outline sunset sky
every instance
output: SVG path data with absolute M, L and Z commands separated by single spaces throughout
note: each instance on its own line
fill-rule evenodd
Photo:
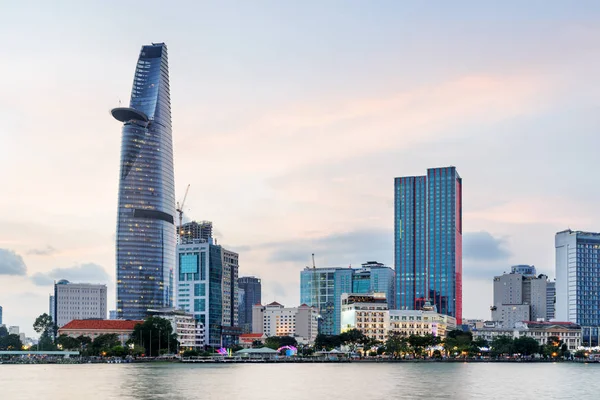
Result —
M 121 125 L 108 114 L 112 107 L 128 103 L 137 56 L 143 43 L 166 42 L 169 54 L 177 199 L 191 183 L 185 211 L 187 219 L 212 220 L 219 243 L 240 253 L 240 274 L 262 277 L 264 303 L 275 300 L 291 307 L 299 304 L 299 273 L 314 251 L 317 266 L 349 266 L 376 259 L 393 267 L 393 177 L 425 174 L 427 168 L 454 165 L 463 179 L 464 268 L 464 318 L 490 318 L 493 276 L 509 270 L 513 263 L 533 264 L 554 279 L 554 233 L 566 229 L 600 231 L 600 185 L 594 175 L 599 170 L 600 128 L 600 1 L 429 1 L 100 1 L 0 1 L 0 203 L 0 300 L 6 325 L 18 325 L 30 336 L 35 317 L 48 310 L 48 297 L 55 279 L 109 284 L 109 310 L 115 307 L 115 240 Z

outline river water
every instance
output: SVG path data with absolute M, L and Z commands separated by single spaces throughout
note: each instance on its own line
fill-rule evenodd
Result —
M 499 363 L 353 363 L 349 364 L 211 364 L 197 365 L 175 364 L 95 364 L 73 365 L 0 365 L 0 400 L 27 399 L 45 400 L 68 399 L 98 400 L 113 399 L 188 399 L 259 400 L 336 399 L 351 400 L 432 399 L 600 399 L 600 364 L 542 363 L 527 364 Z

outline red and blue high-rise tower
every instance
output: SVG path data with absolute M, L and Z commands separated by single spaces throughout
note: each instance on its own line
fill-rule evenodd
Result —
M 426 176 L 415 176 L 395 178 L 394 258 L 396 274 L 396 307 L 400 309 L 421 309 L 426 301 L 437 307 L 438 312 L 455 317 L 460 324 L 462 318 L 462 180 L 455 167 L 429 168 Z

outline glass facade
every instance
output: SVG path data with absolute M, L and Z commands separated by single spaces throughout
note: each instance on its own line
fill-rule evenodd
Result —
M 239 307 L 239 325 L 244 333 L 252 333 L 252 306 L 258 304 L 262 304 L 261 295 L 261 279 L 254 277 L 240 277 L 238 280 L 238 288 L 243 294 Z
M 393 304 L 395 288 L 394 270 L 379 263 L 363 264 L 363 268 L 305 268 L 301 273 L 300 302 L 307 305 L 317 307 L 319 311 L 319 333 L 329 335 L 340 334 L 341 328 L 341 298 L 343 293 L 371 293 L 376 292 L 385 293 L 389 304 Z
M 125 319 L 144 319 L 149 308 L 171 307 L 173 303 L 173 274 L 175 267 L 176 232 L 174 223 L 175 207 L 169 78 L 167 48 L 161 43 L 142 47 L 136 67 L 129 109 L 113 109 L 113 116 L 123 122 L 116 245 L 117 289 L 117 317 Z
M 454 167 L 428 169 L 427 176 L 407 177 L 395 178 L 395 213 L 394 220 L 395 234 L 394 253 L 396 276 L 396 307 L 400 309 L 421 309 L 427 300 L 437 306 L 438 312 L 455 317 L 460 324 L 462 316 L 462 180 Z
M 575 323 L 582 327 L 582 346 L 600 346 L 600 233 L 567 230 L 556 234 L 555 241 L 556 251 L 555 318 L 559 321 L 567 321 Z

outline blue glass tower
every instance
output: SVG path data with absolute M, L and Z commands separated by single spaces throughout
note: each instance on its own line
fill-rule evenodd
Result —
M 390 268 L 378 262 L 371 261 L 363 264 L 361 268 L 305 268 L 301 273 L 300 302 L 318 308 L 320 315 L 319 333 L 329 335 L 340 334 L 341 322 L 341 298 L 343 293 L 385 293 L 389 308 L 393 307 L 394 301 L 395 286 L 394 271 Z
M 173 302 L 173 273 L 175 265 L 176 233 L 174 222 L 175 209 L 173 157 L 169 79 L 167 47 L 163 42 L 142 47 L 137 63 L 131 95 L 130 106 L 116 108 L 111 111 L 113 117 L 123 123 L 122 136 L 116 248 L 117 292 L 117 317 L 127 319 L 141 319 L 145 317 L 149 308 L 171 307 Z
M 395 246 L 394 250 L 396 275 L 396 307 L 400 309 L 421 309 L 427 300 L 435 305 L 440 313 L 452 316 L 460 323 L 462 316 L 462 180 L 454 167 L 428 169 L 427 176 L 405 177 L 395 178 Z
M 573 231 L 569 229 L 555 234 L 556 264 L 556 284 L 555 288 L 556 294 L 555 317 L 558 321 L 575 323 L 581 326 L 582 332 L 582 345 L 592 347 L 600 345 L 600 233 L 595 232 Z

